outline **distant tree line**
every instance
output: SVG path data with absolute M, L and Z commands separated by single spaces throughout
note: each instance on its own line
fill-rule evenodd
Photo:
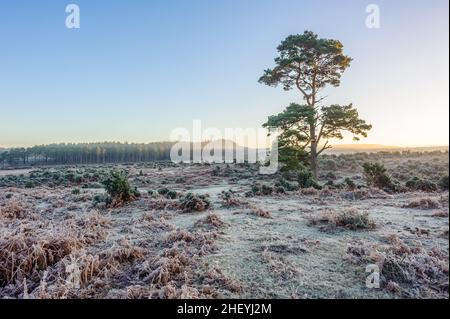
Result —
M 43 165 L 88 164 L 116 163 L 161 161 L 170 160 L 170 151 L 173 143 L 169 142 L 165 142 L 144 144 L 111 142 L 105 142 L 103 143 L 82 143 L 56 144 L 36 146 L 28 148 L 13 148 L 6 151 L 0 151 L 0 166 L 22 166 Z

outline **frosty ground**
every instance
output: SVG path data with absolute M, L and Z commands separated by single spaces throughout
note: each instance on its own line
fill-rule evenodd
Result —
M 393 193 L 367 186 L 363 178 L 361 164 L 366 161 L 378 161 L 385 165 L 392 176 L 402 184 L 415 177 L 437 183 L 442 175 L 448 175 L 448 152 L 424 154 L 364 154 L 328 156 L 321 161 L 320 178 L 322 189 L 297 189 L 280 177 L 259 175 L 257 167 L 245 164 L 179 165 L 168 163 L 153 163 L 67 167 L 47 167 L 16 171 L 3 171 L 0 176 L 0 297 L 5 298 L 448 298 L 448 259 L 449 190 L 437 189 L 428 191 L 411 189 Z M 114 208 L 103 203 L 104 190 L 100 183 L 103 175 L 115 167 L 127 171 L 130 183 L 142 194 L 134 201 Z M 366 288 L 366 267 L 369 263 L 378 265 L 381 271 L 381 288 L 373 289 Z M 345 178 L 349 178 L 355 183 L 354 187 L 342 186 Z M 344 216 L 358 219 L 356 224 L 342 222 Z

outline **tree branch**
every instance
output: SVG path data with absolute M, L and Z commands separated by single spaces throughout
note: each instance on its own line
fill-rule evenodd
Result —
M 330 142 L 327 141 L 324 146 L 317 154 L 318 155 L 319 155 L 327 149 L 331 149 L 332 147 L 332 146 L 327 144 Z

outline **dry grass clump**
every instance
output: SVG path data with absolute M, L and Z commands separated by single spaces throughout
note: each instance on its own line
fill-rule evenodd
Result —
M 333 230 L 338 227 L 347 229 L 355 231 L 358 230 L 373 230 L 376 226 L 375 222 L 372 220 L 367 212 L 362 212 L 355 208 L 351 208 L 338 213 L 331 210 L 324 213 L 322 213 L 318 216 L 312 216 L 307 223 L 311 226 L 315 226 L 319 227 L 322 231 L 329 231 Z
M 362 212 L 355 208 L 352 208 L 345 210 L 338 215 L 336 221 L 336 226 L 342 227 L 353 230 L 366 229 L 374 229 L 376 226 L 375 222 L 372 220 L 367 212 Z
M 173 231 L 168 235 L 168 236 L 165 241 L 167 243 L 173 243 L 181 241 L 187 242 L 188 243 L 193 242 L 196 240 L 196 236 L 192 233 L 187 230 L 183 230 L 177 229 L 179 230 Z
M 18 297 L 33 296 L 39 298 L 67 297 L 70 289 L 88 281 L 96 271 L 101 258 L 91 257 L 83 252 L 86 247 L 107 237 L 109 224 L 109 220 L 95 212 L 76 217 L 71 216 L 61 219 L 55 218 L 48 220 L 36 214 L 25 214 L 22 219 L 5 219 L 0 226 L 0 296 Z M 49 291 L 45 290 L 50 287 Z
M 430 198 L 421 198 L 413 200 L 411 202 L 403 206 L 403 208 L 418 209 L 427 210 L 440 208 L 440 204 L 439 203 L 436 199 Z
M 202 293 L 198 289 L 191 287 L 186 284 L 183 285 L 178 289 L 175 284 L 170 281 L 168 284 L 159 289 L 152 291 L 150 298 L 155 299 L 204 299 L 208 297 Z
M 132 275 L 132 266 L 136 261 L 144 259 L 144 253 L 142 249 L 134 246 L 126 240 L 122 240 L 105 250 L 95 254 L 89 253 L 84 249 L 75 252 L 67 256 L 50 270 L 56 278 L 56 281 L 48 283 L 42 289 L 42 281 L 39 288 L 35 290 L 34 294 L 40 298 L 97 298 L 102 297 L 107 294 L 109 285 L 113 282 L 119 283 L 129 281 L 128 274 Z
M 334 196 L 334 194 L 333 190 L 327 187 L 323 188 L 319 193 L 319 196 L 323 198 L 324 197 L 330 197 Z
M 220 194 L 220 196 L 222 200 L 222 207 L 228 208 L 246 206 L 248 205 L 248 202 L 236 196 L 235 193 L 230 190 L 231 191 L 225 191 Z
M 149 198 L 151 199 L 146 200 L 149 209 L 154 210 L 176 210 L 180 208 L 178 201 L 172 199 L 168 199 L 164 197 L 159 195 L 160 196 Z
M 151 211 L 153 212 L 147 212 L 143 213 L 142 218 L 141 216 L 140 223 L 146 226 L 144 227 L 154 232 L 174 231 L 174 226 L 167 221 L 164 217 L 158 217 L 154 216 L 156 215 L 155 211 Z
M 448 298 L 448 285 L 449 281 L 448 272 L 448 252 L 441 250 L 436 247 L 427 249 L 418 244 L 412 246 L 407 244 L 395 235 L 391 235 L 386 239 L 390 242 L 385 245 L 378 245 L 368 246 L 361 243 L 354 245 L 349 245 L 346 257 L 346 259 L 358 264 L 365 265 L 372 263 L 378 264 L 380 268 L 381 282 L 382 287 L 390 291 L 395 290 L 400 292 L 403 297 L 410 298 Z
M 447 211 L 440 211 L 435 213 L 434 212 L 433 217 L 445 218 L 448 218 L 449 216 L 449 212 Z
M 63 261 L 65 272 L 67 276 L 66 283 L 70 283 L 73 288 L 79 288 L 83 285 L 88 284 L 94 277 L 98 276 L 105 271 L 105 269 L 109 262 L 100 259 L 99 255 L 91 255 L 84 250 L 71 255 L 67 259 Z
M 332 230 L 337 227 L 335 221 L 336 217 L 336 213 L 334 211 L 330 210 L 329 211 L 323 212 L 317 215 L 310 216 L 308 219 L 308 226 L 315 226 L 319 228 L 320 230 L 324 231 L 328 231 Z
M 302 188 L 298 191 L 301 195 L 310 196 L 315 196 L 320 194 L 321 192 L 317 189 L 313 187 L 308 187 L 310 188 Z
M 7 202 L 4 206 L 0 206 L 0 218 L 9 219 L 21 219 L 26 217 L 29 212 L 26 208 L 22 205 L 15 201 Z
M 10 202 L 4 206 L 0 206 L 0 218 L 10 218 L 8 219 L 22 218 L 23 214 L 23 209 L 18 203 L 14 202 Z
M 242 292 L 244 289 L 242 285 L 238 281 L 231 278 L 225 275 L 219 267 L 213 267 L 205 272 L 203 280 L 206 284 L 214 286 L 218 286 L 219 289 L 223 289 L 228 290 L 234 292 Z
M 387 198 L 390 196 L 386 192 L 380 189 L 376 188 L 365 188 L 363 189 L 358 189 L 341 193 L 341 197 L 344 199 L 349 200 L 357 200 L 376 199 L 376 198 L 383 199 Z
M 297 268 L 286 260 L 284 257 L 278 255 L 266 249 L 261 254 L 263 261 L 268 264 L 271 271 L 278 280 L 284 282 L 298 276 L 299 272 L 298 268 Z
M 151 283 L 156 285 L 163 286 L 174 280 L 183 273 L 189 261 L 188 257 L 176 250 L 171 250 L 170 252 L 163 255 L 163 257 L 157 259 L 153 262 L 151 266 L 153 269 L 146 277 Z
M 46 229 L 41 230 L 37 229 L 23 229 L 2 232 L 0 239 L 0 286 L 13 283 L 17 280 L 21 281 L 25 278 L 38 278 L 38 272 L 46 269 L 55 264 L 66 256 L 79 249 L 83 246 L 82 240 L 73 233 L 68 232 L 64 230 L 54 231 Z
M 215 242 L 218 236 L 218 233 L 214 231 L 191 232 L 187 230 L 180 230 L 180 229 L 170 233 L 167 237 L 164 242 L 166 246 L 171 247 L 182 245 L 184 248 L 185 252 L 190 253 L 190 255 L 197 257 L 209 254 L 217 249 Z
M 75 219 L 76 225 L 76 229 L 79 233 L 79 237 L 82 238 L 85 244 L 91 244 L 101 240 L 105 240 L 108 235 L 108 229 L 110 228 L 111 224 L 110 220 L 102 215 L 97 211 L 93 211 L 88 214 L 83 218 Z M 70 225 L 70 219 L 68 223 L 73 229 L 73 225 Z
M 253 207 L 250 211 L 251 214 L 260 217 L 270 219 L 272 218 L 272 216 L 269 211 L 267 211 L 260 207 Z
M 194 287 L 190 287 L 186 285 L 182 285 L 179 297 L 181 299 L 197 299 L 201 298 L 200 292 L 195 288 Z
M 199 270 L 199 259 L 203 246 L 207 244 L 208 233 L 193 234 L 189 235 L 184 231 L 180 231 L 179 234 L 172 233 L 169 240 L 172 244 L 172 248 L 165 249 L 155 258 L 146 261 L 138 267 L 138 276 L 143 282 L 148 282 L 151 289 L 150 298 L 179 299 L 177 298 L 190 299 L 205 298 L 215 295 L 215 290 L 212 288 L 199 290 L 198 285 L 200 282 L 204 284 L 203 275 Z
M 127 240 L 123 239 L 119 244 L 114 246 L 108 250 L 101 253 L 99 257 L 103 260 L 114 261 L 120 262 L 118 263 L 132 262 L 138 259 L 144 259 L 144 251 L 140 248 L 133 245 Z
M 217 229 L 227 226 L 227 223 L 223 221 L 221 217 L 217 214 L 215 213 L 211 213 L 203 219 L 196 222 L 195 225 L 196 226 L 208 226 Z

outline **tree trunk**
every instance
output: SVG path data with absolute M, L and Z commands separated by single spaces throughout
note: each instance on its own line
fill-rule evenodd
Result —
M 318 177 L 317 156 L 317 143 L 314 138 L 314 140 L 311 143 L 311 154 L 310 161 L 311 169 L 314 179 L 317 180 L 318 178 Z
M 317 156 L 318 158 L 317 152 L 318 144 L 316 132 L 316 124 L 314 120 L 311 120 L 310 127 L 311 144 L 310 151 L 311 151 L 310 158 L 310 164 L 312 173 L 315 180 L 317 181 L 318 177 L 317 164 Z M 315 102 L 315 98 L 313 98 L 313 103 L 316 103 Z M 313 110 L 314 108 L 314 104 L 312 106 Z
M 312 119 L 310 125 L 311 147 L 311 170 L 314 178 L 317 182 L 318 177 L 317 160 L 318 155 L 317 154 L 318 142 L 316 132 L 316 123 L 315 119 Z M 316 76 L 314 75 L 313 81 L 313 85 L 311 97 L 311 103 L 310 105 L 313 110 L 315 110 L 316 98 Z

